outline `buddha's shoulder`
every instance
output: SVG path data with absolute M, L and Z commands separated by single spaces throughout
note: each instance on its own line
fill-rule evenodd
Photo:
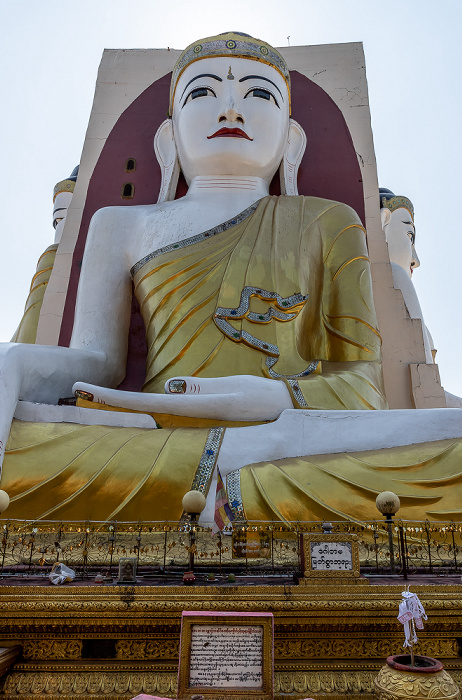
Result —
M 302 236 L 306 237 L 312 242 L 319 239 L 323 249 L 328 248 L 338 240 L 345 238 L 338 235 L 347 229 L 349 233 L 349 244 L 362 246 L 365 231 L 357 213 L 349 206 L 340 202 L 323 198 L 299 195 L 301 196 L 279 196 L 277 204 L 280 214 L 278 218 L 281 223 L 282 228 L 298 230 Z
M 297 196 L 280 196 L 277 198 L 279 207 L 288 210 L 293 210 L 303 220 L 304 224 L 308 224 L 318 222 L 323 225 L 338 226 L 349 225 L 353 224 L 362 227 L 362 225 L 358 215 L 353 208 L 344 203 L 328 199 L 310 196 L 299 195 Z
M 172 203 L 168 202 L 161 205 L 157 204 L 132 205 L 126 206 L 110 206 L 102 208 L 96 211 L 92 218 L 92 222 L 104 221 L 109 219 L 113 221 L 128 221 L 132 222 L 136 220 L 162 216 L 171 207 Z
M 99 238 L 109 231 L 113 242 L 116 246 L 118 239 L 123 247 L 129 239 L 134 246 L 138 239 L 142 240 L 157 235 L 158 232 L 163 230 L 169 222 L 175 223 L 181 215 L 175 202 L 167 202 L 160 204 L 152 204 L 104 207 L 96 211 L 92 218 L 90 230 L 90 238 Z

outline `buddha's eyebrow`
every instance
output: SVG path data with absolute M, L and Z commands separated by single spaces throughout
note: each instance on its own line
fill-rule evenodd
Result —
M 272 84 L 278 91 L 281 96 L 282 99 L 284 99 L 282 94 L 280 90 L 276 84 L 274 82 L 267 78 L 262 76 L 254 75 L 250 75 L 242 78 L 238 81 L 241 82 L 253 79 L 263 80 L 268 82 Z
M 214 79 L 220 82 L 222 82 L 222 78 L 213 74 L 200 74 L 191 79 L 187 84 L 184 89 L 182 95 L 181 93 L 180 101 L 184 94 L 184 93 L 189 85 L 196 80 L 200 78 L 207 77 L 213 78 Z

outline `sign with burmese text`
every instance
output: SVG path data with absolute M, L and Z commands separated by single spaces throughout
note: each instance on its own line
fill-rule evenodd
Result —
M 270 558 L 271 554 L 271 542 L 269 533 L 265 532 L 256 532 L 235 530 L 232 535 L 232 555 L 233 559 L 248 558 L 246 559 L 261 558 Z
M 182 612 L 182 623 L 180 645 L 180 661 L 177 697 L 188 700 L 198 695 L 211 700 L 250 700 L 272 700 L 274 694 L 273 681 L 273 615 L 269 613 L 236 613 L 186 612 Z
M 189 686 L 198 688 L 202 686 L 216 688 L 232 687 L 237 688 L 262 688 L 262 680 L 263 627 L 259 626 L 247 625 L 193 625 L 191 633 L 191 644 Z
M 310 542 L 310 548 L 311 568 L 315 571 L 352 571 L 353 567 L 352 554 L 352 546 L 350 542 L 341 542 L 323 541 L 321 542 Z
M 299 584 L 312 583 L 321 578 L 327 583 L 333 583 L 335 579 L 345 583 L 356 583 L 351 579 L 359 579 L 360 575 L 359 558 L 359 550 L 357 536 L 349 533 L 328 533 L 318 534 L 311 533 L 302 535 L 302 570 L 304 575 Z

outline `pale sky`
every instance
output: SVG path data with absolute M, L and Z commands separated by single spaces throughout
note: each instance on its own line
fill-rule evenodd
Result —
M 0 68 L 2 79 L 0 122 L 2 165 L 0 172 L 2 251 L 0 258 L 0 341 L 9 341 L 19 321 L 38 257 L 53 241 L 52 196 L 54 184 L 68 176 L 80 158 L 92 103 L 97 72 L 103 48 L 183 48 L 196 39 L 230 30 L 247 32 L 276 46 L 301 45 L 359 41 L 364 42 L 373 132 L 380 184 L 410 198 L 416 208 L 416 247 L 422 264 L 413 277 L 426 321 L 438 349 L 437 360 L 445 389 L 462 397 L 462 377 L 459 348 L 462 344 L 462 228 L 459 222 L 458 177 L 462 157 L 461 136 L 462 119 L 461 72 L 462 1 L 458 0 L 316 0 L 234 0 L 228 3 L 206 0 L 176 0 L 175 4 L 150 0 L 79 0 L 73 4 L 51 0 L 0 1 Z

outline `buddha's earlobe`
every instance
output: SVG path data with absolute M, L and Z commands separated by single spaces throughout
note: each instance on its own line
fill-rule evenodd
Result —
M 176 191 L 180 170 L 176 146 L 174 139 L 172 120 L 167 118 L 159 127 L 154 138 L 154 145 L 155 153 L 161 169 L 162 177 L 161 186 L 157 202 L 158 204 L 167 201 L 174 200 Z
M 297 176 L 299 167 L 306 148 L 306 136 L 304 131 L 300 125 L 294 120 L 290 118 L 288 141 L 280 167 L 280 172 L 281 194 L 294 196 L 298 195 L 297 180 Z

